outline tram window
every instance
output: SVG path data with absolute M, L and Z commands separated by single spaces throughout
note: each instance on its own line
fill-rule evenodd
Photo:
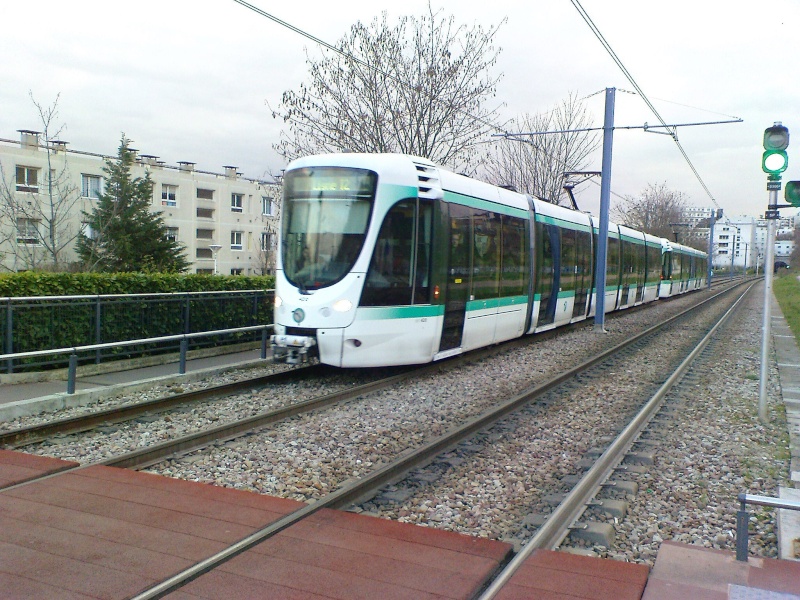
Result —
M 496 298 L 499 293 L 499 283 L 498 279 L 499 271 L 499 224 L 500 218 L 498 214 L 486 211 L 475 211 L 473 215 L 473 265 L 472 294 L 474 299 Z
M 408 200 L 396 204 L 386 216 L 380 230 L 373 253 L 362 294 L 361 306 L 390 306 L 429 302 L 429 283 L 432 216 L 432 206 L 426 202 L 420 208 L 420 217 L 417 219 L 417 200 Z
M 525 291 L 525 283 L 527 248 L 525 220 L 516 217 L 503 216 L 502 220 L 501 285 L 501 296 L 508 296 L 523 295 Z
M 618 285 L 620 270 L 620 240 L 617 238 L 609 237 L 608 240 L 607 259 L 606 282 L 607 285 L 616 287 Z
M 661 277 L 661 251 L 660 247 L 655 247 L 648 245 L 646 249 L 647 276 L 646 281 L 649 283 L 654 283 L 659 281 Z
M 420 202 L 417 233 L 416 268 L 414 275 L 414 291 L 412 300 L 413 304 L 425 304 L 430 303 L 430 275 L 432 252 L 433 206 L 432 202 Z
M 560 291 L 570 291 L 575 289 L 576 276 L 578 267 L 577 262 L 577 248 L 576 231 L 569 229 L 563 229 L 561 239 L 561 268 Z

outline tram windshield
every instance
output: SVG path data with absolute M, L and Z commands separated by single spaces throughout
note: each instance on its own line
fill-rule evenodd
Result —
M 284 178 L 284 211 L 282 223 L 282 259 L 285 277 L 302 290 L 315 289 L 328 286 L 342 279 L 352 268 L 363 246 L 377 184 L 377 174 L 364 169 L 333 167 L 310 167 L 289 171 Z

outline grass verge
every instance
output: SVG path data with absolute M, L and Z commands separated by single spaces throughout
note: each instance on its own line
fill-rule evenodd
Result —
M 773 284 L 773 292 L 778 301 L 784 316 L 796 339 L 800 342 L 800 281 L 795 274 L 786 273 L 774 279 Z

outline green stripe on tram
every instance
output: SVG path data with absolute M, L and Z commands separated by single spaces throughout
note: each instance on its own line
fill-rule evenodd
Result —
M 444 305 L 413 305 L 409 306 L 371 307 L 359 307 L 357 311 L 357 320 L 377 320 L 404 319 L 428 317 L 437 317 L 444 314 Z
M 489 298 L 477 300 L 471 300 L 466 303 L 466 311 L 476 310 L 492 309 L 509 306 L 525 306 L 528 300 L 528 296 L 522 295 L 521 296 L 517 296 L 494 298 Z

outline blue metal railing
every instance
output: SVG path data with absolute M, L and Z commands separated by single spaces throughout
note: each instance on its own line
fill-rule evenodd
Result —
M 179 374 L 186 374 L 186 357 L 188 352 L 189 340 L 235 333 L 261 332 L 261 359 L 266 359 L 268 338 L 267 333 L 274 326 L 271 324 L 192 333 L 107 343 L 73 347 L 0 355 L 0 361 L 9 360 L 42 357 L 58 354 L 69 356 L 68 363 L 67 394 L 75 394 L 78 359 L 78 354 L 84 352 L 90 352 L 111 347 L 155 344 L 168 341 L 179 341 L 180 352 L 179 363 Z
M 786 509 L 793 510 L 800 510 L 800 502 L 776 498 L 746 494 L 742 493 L 737 497 L 740 504 L 740 508 L 737 512 L 736 523 L 736 560 L 746 562 L 748 558 L 748 543 L 749 533 L 748 529 L 749 519 L 749 514 L 746 509 L 747 504 Z

